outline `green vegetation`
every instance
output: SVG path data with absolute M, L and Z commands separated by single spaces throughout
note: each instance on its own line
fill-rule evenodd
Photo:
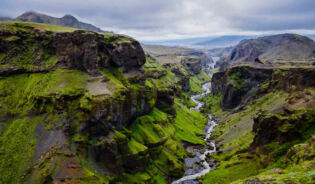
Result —
M 211 113 L 212 115 L 217 116 L 223 113 L 221 108 L 220 103 L 222 99 L 222 96 L 220 95 L 214 95 L 210 93 L 202 97 L 200 100 L 204 102 L 204 105 L 201 110 L 204 113 Z
M 202 135 L 202 132 L 207 122 L 207 118 L 203 115 L 198 112 L 189 110 L 186 106 L 182 105 L 177 99 L 175 103 L 176 111 L 175 125 L 176 129 L 176 136 L 182 140 L 189 142 L 193 144 L 205 144 L 204 140 L 200 139 L 200 137 L 197 137 Z
M 239 179 L 247 178 L 249 176 L 257 174 L 258 172 L 257 168 L 258 168 L 257 164 L 255 160 L 243 158 L 239 156 L 234 156 L 228 161 L 222 162 L 219 167 L 218 167 L 214 170 L 210 172 L 204 177 L 201 179 L 202 183 L 221 184 L 227 184 Z
M 240 111 L 236 109 L 235 112 L 228 113 L 220 110 L 220 96 L 203 97 L 206 102 L 206 107 L 211 106 L 210 110 L 206 108 L 205 109 L 224 119 L 224 122 L 220 123 L 213 132 L 212 137 L 215 137 L 219 144 L 223 144 L 220 149 L 223 151 L 210 156 L 220 162 L 220 166 L 215 170 L 210 172 L 202 178 L 203 183 L 230 183 L 237 180 L 246 178 L 250 176 L 258 174 L 261 168 L 260 161 L 248 156 L 248 149 L 253 140 L 254 136 L 252 132 L 253 121 L 252 119 L 258 112 L 271 110 L 280 104 L 284 103 L 287 96 L 285 93 L 276 91 L 268 94 L 256 100 L 244 109 Z
M 228 78 L 228 80 L 232 80 L 233 81 L 233 85 L 238 89 L 244 88 L 243 87 L 243 83 L 241 83 L 241 78 L 240 80 L 241 73 L 239 72 L 238 72 L 231 74 Z
M 79 29 L 74 28 L 66 27 L 65 27 L 48 24 L 35 23 L 27 22 L 12 21 L 8 22 L 0 22 L 0 29 L 2 30 L 6 30 L 15 31 L 24 30 L 25 32 L 25 28 L 23 27 L 28 26 L 33 27 L 39 30 L 45 31 L 60 32 L 71 32 Z
M 125 75 L 118 67 L 100 69 L 101 74 L 97 77 L 77 70 L 62 69 L 56 66 L 57 58 L 56 51 L 53 45 L 53 32 L 74 31 L 75 29 L 34 23 L 10 22 L 0 24 L 0 29 L 21 33 L 25 37 L 10 36 L 2 40 L 8 47 L 9 53 L 0 53 L 1 69 L 23 69 L 27 72 L 21 74 L 17 72 L 5 77 L 0 77 L 0 183 L 52 183 L 59 172 L 66 173 L 77 178 L 64 179 L 68 182 L 93 183 L 168 183 L 170 179 L 182 176 L 184 169 L 183 160 L 188 154 L 182 145 L 183 141 L 195 144 L 206 144 L 201 137 L 207 118 L 201 113 L 189 110 L 189 107 L 195 105 L 190 99 L 190 94 L 200 92 L 201 85 L 211 79 L 204 71 L 195 76 L 178 63 L 168 66 L 158 62 L 153 58 L 147 55 L 147 63 L 142 67 L 144 75 L 140 72 L 135 74 L 141 82 L 132 81 L 129 73 Z M 34 152 L 38 145 L 37 128 L 39 122 L 45 132 L 58 131 L 68 140 L 57 142 L 62 145 L 55 144 L 43 153 L 38 159 L 34 161 Z M 116 44 L 133 41 L 131 38 L 109 34 L 104 34 L 106 44 Z M 192 89 L 186 93 L 182 92 L 182 81 L 190 78 Z M 37 39 L 36 34 L 43 30 L 52 32 L 47 32 L 47 39 Z M 164 102 L 167 107 L 159 107 L 157 102 Z M 146 77 L 146 82 L 142 84 L 142 77 Z M 100 91 L 105 93 L 92 93 L 93 90 Z M 106 55 L 100 55 L 100 59 L 105 59 Z M 98 89 L 93 88 L 93 84 L 97 84 Z
M 31 159 L 33 155 L 37 139 L 34 133 L 35 128 L 37 124 L 40 120 L 40 117 L 34 117 L 30 118 L 26 117 L 27 118 L 13 119 L 8 126 L 5 131 L 1 134 L 0 139 L 0 183 L 19 183 L 20 176 L 31 164 Z
M 210 77 L 203 71 L 201 71 L 200 74 L 192 76 L 191 78 L 190 76 L 190 86 L 191 90 L 190 88 L 191 93 L 195 94 L 197 93 L 201 93 L 204 91 L 201 88 L 202 84 L 204 84 L 206 82 L 210 81 Z

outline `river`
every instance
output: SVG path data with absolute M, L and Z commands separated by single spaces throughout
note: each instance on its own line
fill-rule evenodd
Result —
M 206 141 L 206 145 L 203 148 L 199 149 L 196 148 L 192 150 L 195 155 L 195 156 L 190 158 L 186 158 L 185 161 L 186 170 L 182 178 L 172 182 L 172 184 L 196 184 L 200 183 L 195 179 L 198 177 L 202 176 L 206 174 L 210 171 L 215 168 L 215 164 L 211 164 L 211 167 L 209 164 L 206 160 L 206 156 L 207 154 L 211 154 L 216 152 L 216 148 L 215 141 L 209 139 L 213 131 L 217 124 L 213 119 L 211 114 L 208 114 L 208 122 L 204 130 L 205 136 L 204 140 Z M 191 99 L 198 105 L 190 109 L 192 110 L 199 111 L 200 111 L 200 109 L 204 104 L 203 102 L 199 101 L 200 98 L 205 95 L 209 93 L 210 93 L 211 84 L 210 82 L 203 84 L 202 88 L 204 92 L 200 94 L 192 96 Z

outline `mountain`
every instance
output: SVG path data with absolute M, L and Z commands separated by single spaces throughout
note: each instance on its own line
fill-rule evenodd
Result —
M 145 45 L 159 45 L 175 47 L 191 47 L 196 43 L 200 42 L 214 38 L 215 37 L 198 37 L 196 38 L 178 39 L 164 40 L 148 41 L 144 41 L 140 42 L 143 43 Z
M 104 31 L 97 27 L 93 25 L 81 22 L 71 15 L 66 15 L 60 18 L 58 18 L 39 13 L 35 12 L 26 12 L 21 15 L 15 18 L 14 20 L 17 21 L 29 22 L 42 23 L 56 25 L 62 26 L 75 28 L 87 30 L 97 32 L 104 32 Z
M 185 39 L 166 40 L 154 41 L 143 41 L 142 43 L 146 45 L 162 45 L 169 46 L 186 47 L 200 49 L 209 49 L 218 48 L 229 47 L 237 45 L 241 40 L 245 39 L 254 38 L 258 36 L 247 36 L 232 35 L 228 36 L 221 36 L 201 37 Z
M 196 43 L 194 43 L 194 46 L 196 46 L 208 48 L 215 48 L 228 47 L 237 45 L 240 41 L 245 39 L 254 38 L 254 36 L 245 36 L 232 35 L 228 36 L 222 36 L 211 39 Z
M 280 64 L 286 65 L 291 64 L 296 64 L 309 63 L 315 61 L 315 42 L 311 39 L 307 37 L 295 34 L 281 34 L 277 35 L 261 37 L 256 39 L 243 40 L 236 46 L 231 50 L 230 54 L 220 59 L 217 65 L 221 65 L 223 63 L 230 65 L 232 64 L 235 65 L 242 63 L 247 63 L 254 64 L 252 63 L 260 64 L 271 65 L 269 66 Z
M 0 17 L 0 22 L 7 21 L 9 21 L 13 19 L 9 17 L 8 17 Z

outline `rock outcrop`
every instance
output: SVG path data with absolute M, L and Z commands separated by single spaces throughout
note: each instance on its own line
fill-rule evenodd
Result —
M 257 147 L 262 152 L 267 152 L 264 146 L 273 142 L 275 142 L 281 145 L 285 143 L 291 142 L 297 140 L 302 140 L 308 137 L 307 132 L 311 131 L 314 127 L 313 122 L 315 121 L 314 116 L 315 118 L 315 113 L 314 109 L 292 110 L 286 110 L 281 113 L 269 115 L 263 113 L 259 115 L 254 120 L 253 132 L 256 134 L 254 140 L 249 148 L 250 152 L 255 152 Z
M 242 104 L 245 104 L 251 100 L 263 95 L 274 90 L 280 90 L 289 92 L 293 90 L 302 90 L 307 87 L 311 87 L 315 86 L 315 81 L 313 76 L 315 76 L 315 68 L 303 68 L 281 69 L 272 69 L 258 68 L 246 66 L 230 67 L 225 71 L 215 73 L 212 78 L 212 86 L 211 86 L 213 94 L 222 94 L 222 98 L 221 105 L 224 109 L 232 109 Z
M 222 94 L 222 98 L 221 105 L 224 109 L 232 109 L 245 102 L 251 98 L 255 95 L 255 90 L 257 90 L 257 87 L 266 81 L 271 79 L 273 71 L 270 69 L 259 69 L 248 67 L 234 67 L 229 69 L 224 72 L 219 72 L 214 74 L 212 78 L 212 93 L 216 95 L 217 94 Z
M 126 36 L 111 34 L 104 35 L 92 32 L 82 31 L 78 31 L 58 33 L 43 30 L 39 30 L 26 24 L 13 23 L 15 24 L 9 26 L 13 29 L 17 29 L 17 31 L 5 30 L 0 30 L 0 43 L 1 53 L 0 63 L 7 66 L 1 69 L 1 73 L 7 75 L 10 73 L 14 73 L 14 70 L 40 71 L 55 68 L 59 66 L 63 68 L 72 69 L 77 69 L 93 75 L 100 75 L 100 68 L 119 67 L 126 71 L 141 67 L 145 62 L 145 57 L 144 52 L 139 43 L 135 40 Z M 20 48 L 16 46 L 20 44 Z M 18 61 L 23 60 L 23 62 Z
M 195 74 L 199 74 L 201 70 L 201 59 L 198 57 L 187 57 L 183 58 L 181 62 L 184 66 L 190 70 Z

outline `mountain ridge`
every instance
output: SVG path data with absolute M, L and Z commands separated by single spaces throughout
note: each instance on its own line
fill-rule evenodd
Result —
M 222 66 L 226 67 L 227 65 L 250 64 L 261 64 L 265 66 L 272 66 L 276 64 L 280 64 L 287 65 L 290 63 L 300 64 L 304 62 L 305 64 L 309 64 L 313 61 L 315 61 L 315 42 L 311 39 L 305 36 L 295 34 L 286 33 L 282 34 L 260 37 L 256 39 L 251 39 L 243 40 L 236 46 L 232 50 L 229 54 L 221 58 L 217 66 Z
M 87 30 L 90 31 L 99 32 L 104 33 L 108 31 L 103 31 L 103 30 L 91 24 L 85 23 L 78 20 L 78 19 L 71 15 L 67 14 L 60 18 L 55 17 L 40 13 L 32 11 L 28 11 L 24 13 L 13 19 L 11 19 L 15 21 L 32 22 L 39 23 L 43 23 L 61 26 L 69 27 Z

